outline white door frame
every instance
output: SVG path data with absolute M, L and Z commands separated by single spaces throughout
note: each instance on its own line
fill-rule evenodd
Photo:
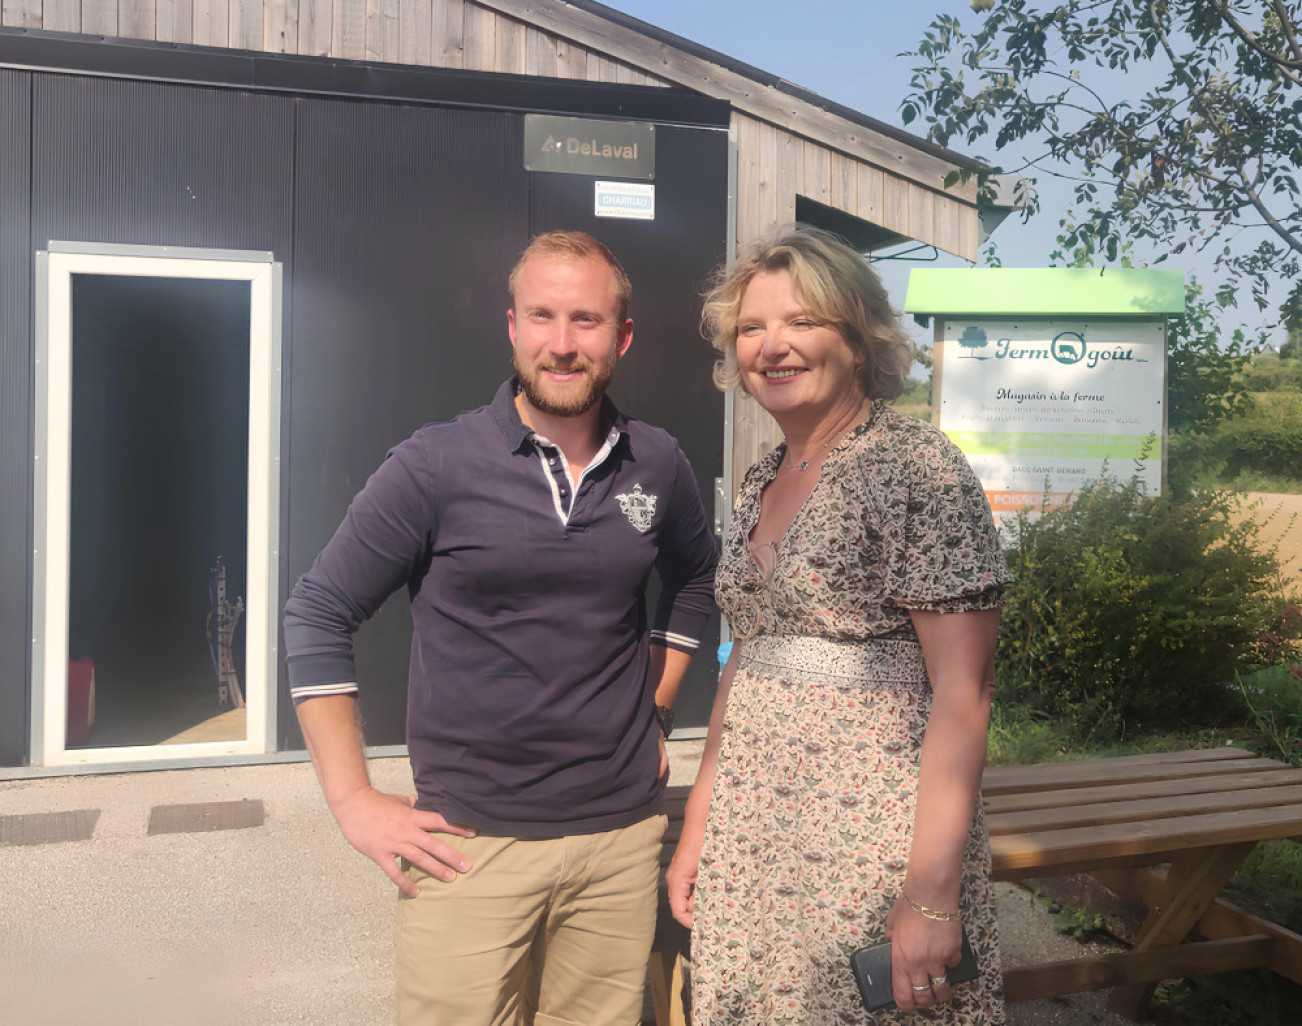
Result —
M 121 246 L 52 241 L 36 258 L 35 504 L 34 521 L 31 763 L 37 765 L 194 760 L 275 750 L 279 572 L 279 532 L 282 269 L 272 253 L 147 246 Z M 248 281 L 251 289 L 249 387 L 245 699 L 247 709 L 246 738 L 234 741 L 66 749 L 71 459 L 71 282 L 74 274 Z

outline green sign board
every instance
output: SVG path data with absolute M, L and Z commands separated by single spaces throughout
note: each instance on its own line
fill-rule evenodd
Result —
M 1166 422 L 1166 317 L 1184 310 L 1184 285 L 1181 271 L 1140 269 L 921 269 L 911 272 L 905 310 L 934 317 L 933 420 L 965 454 L 981 482 L 997 521 L 1071 501 L 1087 483 L 1104 476 L 1136 480 L 1154 495 L 1162 489 Z

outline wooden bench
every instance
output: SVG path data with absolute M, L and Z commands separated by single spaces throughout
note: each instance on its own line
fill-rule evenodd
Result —
M 1230 747 L 1216 749 L 987 769 L 982 785 L 995 880 L 1011 881 L 1085 873 L 1122 898 L 1141 904 L 1149 913 L 1130 951 L 1010 969 L 1004 972 L 1005 995 L 1009 1002 L 1110 987 L 1109 1010 L 1134 1020 L 1144 1012 L 1158 980 L 1263 966 L 1302 984 L 1302 936 L 1247 913 L 1218 898 L 1219 892 L 1258 841 L 1277 837 L 1302 841 L 1302 770 Z M 657 1026 L 685 1026 L 679 956 L 687 952 L 688 934 L 669 917 L 663 890 L 651 967 Z M 662 853 L 662 867 L 667 865 L 679 836 L 687 787 L 669 788 L 670 827 Z

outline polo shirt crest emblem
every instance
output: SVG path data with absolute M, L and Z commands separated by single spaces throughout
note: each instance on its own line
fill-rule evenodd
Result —
M 630 522 L 638 532 L 644 533 L 650 528 L 654 515 L 657 503 L 657 496 L 644 494 L 640 483 L 634 485 L 632 492 L 616 496 L 620 504 L 622 512 L 627 516 Z

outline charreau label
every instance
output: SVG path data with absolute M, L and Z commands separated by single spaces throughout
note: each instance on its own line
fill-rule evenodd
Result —
M 653 180 L 655 169 L 655 125 L 648 123 L 558 117 L 546 115 L 526 115 L 524 121 L 524 146 L 525 168 L 529 170 L 631 179 Z
M 595 199 L 594 212 L 595 216 L 647 220 L 655 220 L 655 185 L 644 183 L 597 181 L 595 185 Z

